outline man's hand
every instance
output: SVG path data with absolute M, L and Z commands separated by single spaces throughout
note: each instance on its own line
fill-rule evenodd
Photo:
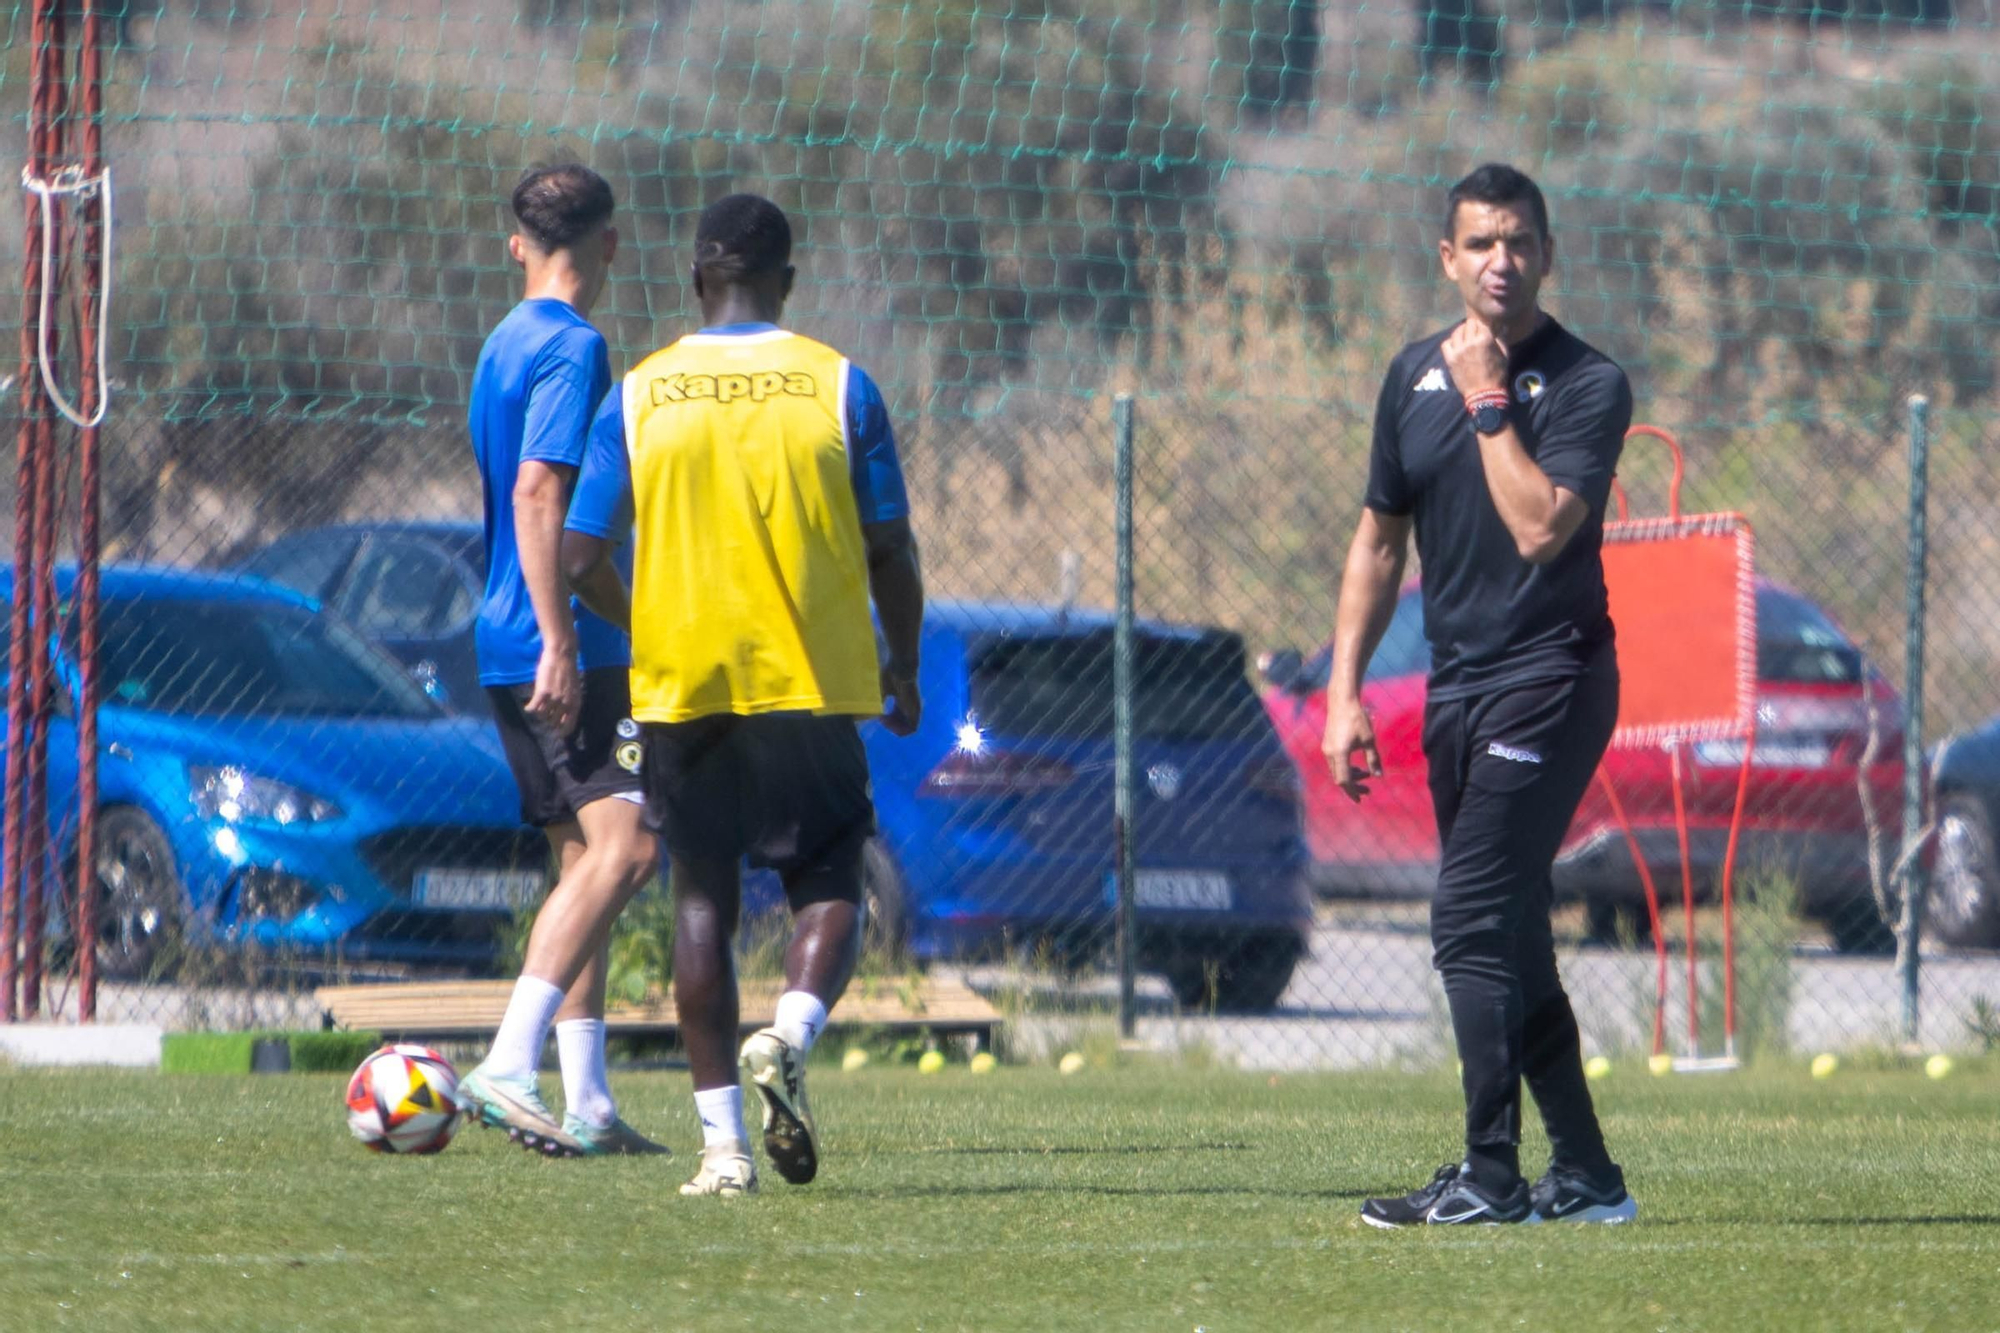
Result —
M 917 730 L 921 719 L 922 703 L 916 679 L 917 673 L 914 667 L 903 667 L 891 662 L 882 668 L 880 680 L 881 690 L 890 703 L 881 720 L 886 729 L 896 736 L 908 737 Z
M 1323 742 L 1323 751 L 1327 764 L 1344 794 L 1357 804 L 1369 791 L 1365 779 L 1381 777 L 1383 768 L 1371 720 L 1359 700 L 1330 704 Z M 1358 751 L 1364 763 L 1358 766 L 1353 762 Z
M 540 655 L 532 694 L 523 711 L 530 717 L 566 736 L 574 729 L 580 713 L 582 686 L 576 663 L 577 645 L 573 638 L 559 643 L 546 643 Z
M 1507 353 L 1488 325 L 1469 317 L 1449 334 L 1441 349 L 1452 383 L 1462 395 L 1469 396 L 1480 391 L 1506 388 Z

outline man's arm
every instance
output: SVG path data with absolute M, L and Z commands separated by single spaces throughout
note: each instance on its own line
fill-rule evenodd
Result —
M 558 555 L 574 467 L 530 459 L 520 464 L 513 496 L 516 548 L 543 644 L 533 691 L 523 711 L 566 733 L 575 720 L 581 702 L 581 682 L 577 667 L 577 635 Z
M 1350 799 L 1358 802 L 1368 791 L 1364 779 L 1382 774 L 1382 765 L 1371 722 L 1360 700 L 1366 667 L 1392 619 L 1404 569 L 1412 521 L 1409 516 L 1390 515 L 1365 507 L 1345 564 L 1339 597 L 1323 750 L 1333 776 Z M 1357 751 L 1364 757 L 1362 767 L 1353 762 Z
M 590 427 L 582 465 L 561 537 L 561 567 L 568 584 L 588 609 L 629 636 L 631 632 L 631 595 L 623 576 L 611 558 L 614 533 L 629 532 L 633 523 L 629 460 L 625 438 L 622 385 L 614 384 L 601 402 Z
M 1631 411 L 1630 396 L 1621 374 L 1601 385 L 1593 384 L 1575 403 L 1561 405 L 1551 436 L 1541 442 L 1542 463 L 1528 455 L 1511 421 L 1496 433 L 1476 435 L 1489 492 L 1523 559 L 1532 564 L 1546 564 L 1561 553 L 1595 507 L 1600 507 Z M 1448 336 L 1442 349 L 1454 384 L 1466 395 L 1505 389 L 1506 353 L 1488 327 L 1469 319 Z
M 912 735 L 920 722 L 922 705 L 917 683 L 924 602 L 924 591 L 917 545 L 907 517 L 863 525 L 870 588 L 889 655 L 882 669 L 882 690 L 892 703 L 883 724 L 896 735 Z
M 561 558 L 564 575 L 570 588 L 588 609 L 629 637 L 631 633 L 631 596 L 623 577 L 610 557 L 611 543 L 606 539 L 571 530 L 562 533 Z

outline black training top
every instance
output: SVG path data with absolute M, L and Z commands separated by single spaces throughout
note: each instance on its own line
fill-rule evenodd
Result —
M 1414 515 L 1426 634 L 1431 650 L 1430 699 L 1465 698 L 1536 681 L 1582 674 L 1613 635 L 1600 556 L 1605 505 L 1634 404 L 1622 369 L 1549 318 L 1508 355 L 1509 416 L 1526 451 L 1553 483 L 1582 497 L 1591 509 L 1583 524 L 1553 561 L 1537 567 L 1524 559 L 1494 504 L 1463 393 L 1451 381 L 1440 349 L 1450 328 L 1406 347 L 1392 362 L 1377 405 L 1366 506 L 1389 516 Z

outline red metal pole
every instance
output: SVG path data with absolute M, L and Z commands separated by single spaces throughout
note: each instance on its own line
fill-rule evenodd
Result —
M 98 783 L 97 711 L 99 606 L 99 514 L 98 427 L 81 430 L 75 613 L 78 621 L 78 660 L 81 696 L 77 719 L 78 821 L 76 840 L 76 887 L 71 928 L 77 951 L 79 1019 L 94 1022 L 97 1008 L 95 830 Z M 94 419 L 107 384 L 100 384 L 96 372 L 101 340 L 109 332 L 98 327 L 97 301 L 110 277 L 103 265 L 105 190 L 102 138 L 102 69 L 96 0 L 83 0 L 79 74 L 82 86 L 82 156 L 85 175 L 100 182 L 99 191 L 83 198 L 81 248 L 84 280 L 80 287 L 78 322 L 79 358 L 82 367 L 80 408 L 85 419 Z
M 1597 777 L 1631 853 L 1644 890 L 1655 946 L 1657 966 L 1656 989 L 1651 1054 L 1658 1055 L 1665 1053 L 1665 1012 L 1667 1000 L 1668 958 L 1656 884 L 1617 793 L 1604 769 L 1600 767 Z
M 36 492 L 33 536 L 35 575 L 31 633 L 34 651 L 29 659 L 31 698 L 29 708 L 33 721 L 26 769 L 21 922 L 21 1013 L 32 1019 L 41 1012 L 44 928 L 49 887 L 47 749 L 54 671 L 48 646 L 56 631 L 55 547 L 57 508 L 56 421 L 45 411 L 37 418 L 38 435 L 34 474 Z M 39 105 L 44 117 L 41 156 L 49 169 L 61 162 L 66 110 L 64 55 L 67 40 L 61 5 L 52 2 L 46 14 L 47 46 L 40 52 L 45 93 Z M 59 357 L 59 328 L 52 303 L 44 343 L 52 364 Z M 55 272 L 44 270 L 40 279 L 52 291 L 61 290 L 59 258 Z M 49 227 L 60 240 L 63 226 L 52 208 Z
M 5 776 L 4 848 L 0 848 L 0 1022 L 16 1020 L 19 913 L 26 878 L 27 764 L 35 722 L 30 715 L 30 662 L 35 658 L 29 613 L 36 588 L 33 533 L 39 488 L 34 483 L 45 408 L 38 370 L 38 335 L 42 286 L 42 200 L 32 193 L 27 196 L 24 234 L 20 388 L 23 419 L 17 436 L 15 578 L 12 592 L 7 756 Z M 51 35 L 48 25 L 52 2 L 36 3 L 31 19 L 29 169 L 34 178 L 47 180 L 52 169 L 48 152 Z

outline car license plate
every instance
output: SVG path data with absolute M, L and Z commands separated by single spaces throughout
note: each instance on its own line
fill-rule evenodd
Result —
M 1774 741 L 1758 740 L 1754 747 L 1751 759 L 1753 767 L 1814 769 L 1827 767 L 1832 761 L 1831 746 L 1825 742 L 1805 741 Z M 1697 763 L 1711 767 L 1733 767 L 1741 765 L 1743 757 L 1743 742 L 1739 740 L 1701 742 L 1694 748 Z
M 1136 907 L 1154 909 L 1210 911 L 1227 911 L 1233 904 L 1233 886 L 1229 875 L 1217 872 L 1157 870 L 1138 870 L 1134 878 L 1134 902 Z M 1112 904 L 1116 904 L 1118 888 L 1117 875 L 1108 876 L 1108 895 Z
M 413 885 L 413 900 L 416 906 L 438 909 L 468 909 L 511 910 L 533 903 L 546 886 L 546 876 L 540 871 L 508 871 L 434 868 L 418 872 Z

